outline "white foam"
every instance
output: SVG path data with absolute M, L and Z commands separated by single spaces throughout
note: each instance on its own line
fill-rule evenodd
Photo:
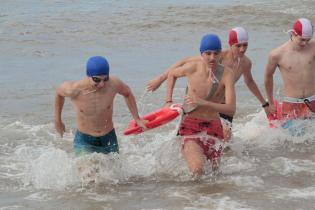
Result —
M 25 138 L 20 140 L 20 144 L 14 148 L 14 155 L 9 158 L 7 168 L 12 168 L 11 172 L 4 172 L 3 176 L 17 178 L 22 180 L 25 187 L 30 186 L 40 189 L 54 189 L 58 190 L 65 189 L 73 185 L 77 186 L 81 184 L 86 184 L 91 182 L 98 183 L 114 184 L 127 181 L 134 178 L 139 179 L 143 178 L 150 179 L 165 179 L 164 174 L 172 180 L 186 181 L 191 179 L 187 164 L 182 155 L 181 150 L 181 143 L 175 139 L 175 130 L 172 132 L 167 128 L 158 129 L 159 132 L 146 132 L 143 134 L 135 136 L 119 136 L 120 154 L 110 154 L 106 155 L 93 153 L 80 157 L 74 157 L 72 146 L 73 136 L 71 132 L 66 134 L 65 140 L 60 138 L 55 134 L 52 124 L 38 125 L 32 126 L 18 121 L 5 126 L 12 133 L 19 132 Z M 238 155 L 231 157 L 223 157 L 221 163 L 221 169 L 224 174 L 232 174 L 256 170 L 259 160 L 243 159 L 242 152 L 246 145 L 254 145 L 270 147 L 282 136 L 287 137 L 283 132 L 269 129 L 263 112 L 251 116 L 254 117 L 243 125 L 240 123 L 233 127 L 235 137 L 231 143 L 232 151 L 238 151 Z M 258 187 L 261 181 L 252 179 L 246 181 L 253 187 Z M 206 177 L 211 171 L 210 167 L 206 164 Z M 235 177 L 235 183 L 240 184 L 243 180 L 239 180 Z M 273 131 L 272 135 L 265 135 L 271 131 Z M 311 174 L 315 169 L 311 165 Z M 175 127 L 175 123 L 168 126 Z M 308 167 L 302 170 L 310 170 Z M 302 142 L 307 140 L 302 138 Z M 288 173 L 284 171 L 280 173 Z M 245 181 L 249 177 L 245 177 Z
M 315 164 L 313 161 L 309 160 L 291 159 L 283 157 L 278 157 L 271 160 L 269 165 L 274 173 L 278 173 L 282 175 L 292 175 L 300 172 L 304 172 L 313 175 L 315 174 Z M 271 172 L 270 170 L 269 174 Z
M 314 120 L 298 120 L 294 121 L 292 126 L 288 129 L 281 128 L 281 126 L 278 128 L 269 128 L 268 122 L 265 114 L 262 110 L 261 112 L 250 115 L 251 119 L 244 123 L 233 123 L 233 135 L 240 141 L 244 144 L 250 144 L 259 145 L 260 147 L 273 148 L 282 144 L 286 141 L 294 143 L 294 144 L 307 142 L 311 142 L 315 143 L 315 133 L 311 131 L 315 129 L 315 125 Z M 298 131 L 302 133 L 301 135 L 298 135 Z
M 157 179 L 159 174 L 166 174 L 171 177 L 178 177 L 175 179 L 184 180 L 190 179 L 188 168 L 181 154 L 181 145 L 174 137 L 174 133 L 167 131 L 162 132 L 153 136 L 150 132 L 143 135 L 128 137 L 120 137 L 120 154 L 106 154 L 108 155 L 93 153 L 78 157 L 74 155 L 72 147 L 72 140 L 73 136 L 70 132 L 66 137 L 67 141 L 58 137 L 53 131 L 53 124 L 31 126 L 19 121 L 7 125 L 7 128 L 13 132 L 17 131 L 23 133 L 24 139 L 21 139 L 20 143 L 14 150 L 14 155 L 9 158 L 7 168 L 16 169 L 19 171 L 12 171 L 1 173 L 8 178 L 12 173 L 12 178 L 17 178 L 23 181 L 25 187 L 34 187 L 38 189 L 47 189 L 62 190 L 75 185 L 87 184 L 91 182 L 96 183 L 100 183 L 113 184 L 126 181 L 135 177 L 138 179 L 143 177 Z
M 256 176 L 233 176 L 229 178 L 231 179 L 231 181 L 237 186 L 247 188 L 244 190 L 250 191 L 257 190 L 257 188 L 263 188 L 264 182 L 262 179 Z
M 273 198 L 274 197 L 281 199 L 295 198 L 304 199 L 309 199 L 314 200 L 315 198 L 315 186 L 310 186 L 312 187 L 309 187 L 301 189 L 283 188 L 281 188 L 273 190 L 272 191 L 270 194 Z
M 120 199 L 115 196 L 110 195 L 106 194 L 107 195 L 101 195 L 94 192 L 89 192 L 84 194 L 87 195 L 88 198 L 95 201 L 108 202 L 108 201 L 112 202 L 119 201 L 119 200 Z
M 309 199 L 315 199 L 315 187 L 309 187 L 307 188 L 302 189 L 298 190 L 300 189 L 295 189 L 291 190 L 288 194 L 289 197 Z
M 179 198 L 187 200 L 190 200 L 191 198 L 191 193 L 186 191 L 181 190 L 177 190 L 179 189 L 174 187 L 174 190 L 171 188 L 168 189 L 167 193 L 167 197 Z
M 195 209 L 209 209 L 224 210 L 228 209 L 239 210 L 249 210 L 253 209 L 247 206 L 247 205 L 231 199 L 231 198 L 222 194 L 213 194 L 209 196 L 200 196 L 193 202 L 194 206 L 195 207 L 187 207 L 183 208 L 186 210 Z M 202 206 L 207 206 L 207 208 L 199 208 L 200 204 L 202 204 Z
M 21 209 L 25 209 L 25 206 L 15 205 L 10 205 L 12 206 L 8 206 L 0 207 L 0 210 L 10 210 Z
M 25 200 L 40 201 L 48 201 L 54 199 L 45 193 L 43 192 L 37 192 L 32 194 L 31 194 L 24 198 Z
M 177 141 L 173 132 L 170 132 L 161 134 L 158 133 L 153 136 L 151 135 L 140 140 L 137 139 L 139 142 L 133 142 L 133 140 L 124 142 L 122 149 L 126 153 L 122 153 L 126 163 L 125 166 L 129 172 L 134 172 L 133 176 L 134 175 L 146 176 L 150 176 L 154 174 L 164 173 L 169 174 L 173 176 L 177 176 L 181 174 L 188 169 L 182 156 L 181 151 L 181 147 L 180 142 Z
M 232 157 L 225 157 L 221 158 L 225 160 L 223 167 L 221 167 L 222 172 L 227 175 L 229 174 L 233 174 L 242 172 L 243 171 L 251 171 L 256 169 L 256 164 L 254 164 L 248 159 L 242 159 L 234 156 Z
M 27 166 L 26 168 L 26 172 L 24 180 L 25 184 L 30 184 L 39 189 L 54 189 L 61 190 L 76 183 L 78 183 L 79 179 L 76 175 L 76 171 L 74 161 L 65 151 L 59 149 L 51 148 L 41 149 L 41 153 L 38 157 L 33 159 L 29 159 L 25 162 Z

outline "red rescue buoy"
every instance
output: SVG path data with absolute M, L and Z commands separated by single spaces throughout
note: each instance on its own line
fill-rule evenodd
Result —
M 142 119 L 147 120 L 146 126 L 149 130 L 158 127 L 167 123 L 179 116 L 182 111 L 181 105 L 179 104 L 174 104 L 169 107 L 165 107 L 153 112 L 148 114 L 143 117 L 142 118 Z M 142 128 L 138 126 L 134 120 L 132 120 L 127 127 L 124 132 L 124 135 L 137 134 L 138 134 L 143 132 Z

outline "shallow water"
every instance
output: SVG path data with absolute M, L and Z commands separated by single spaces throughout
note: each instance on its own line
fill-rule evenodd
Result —
M 1 2 L 0 15 L 0 54 L 0 110 L 0 209 L 183 209 L 314 209 L 315 189 L 315 147 L 314 122 L 296 122 L 297 129 L 305 129 L 304 136 L 293 136 L 286 129 L 270 129 L 257 101 L 244 85 L 242 78 L 237 87 L 237 108 L 230 151 L 223 156 L 219 175 L 214 176 L 209 166 L 205 167 L 206 173 L 200 180 L 192 180 L 180 150 L 180 142 L 174 137 L 178 119 L 168 125 L 137 136 L 122 136 L 123 131 L 131 117 L 121 96 L 115 100 L 114 119 L 120 146 L 120 155 L 92 154 L 80 157 L 74 155 L 72 147 L 73 134 L 76 128 L 74 112 L 69 101 L 65 104 L 63 118 L 67 128 L 64 138 L 57 137 L 53 127 L 53 112 L 54 90 L 62 81 L 79 79 L 85 76 L 84 65 L 90 55 L 102 55 L 108 58 L 112 73 L 118 76 L 130 86 L 136 95 L 140 112 L 145 114 L 162 106 L 165 93 L 164 85 L 155 93 L 143 93 L 147 81 L 157 75 L 177 60 L 186 56 L 198 54 L 198 47 L 201 36 L 210 32 L 219 34 L 226 48 L 229 28 L 240 25 L 249 31 L 250 43 L 247 55 L 252 59 L 253 65 L 252 73 L 260 88 L 263 89 L 263 75 L 268 53 L 271 49 L 287 40 L 288 36 L 283 32 L 291 27 L 296 17 L 304 16 L 315 22 L 313 1 L 305 0 L 297 2 L 279 1 L 265 1 L 227 0 L 214 3 L 205 0 L 156 2 L 152 1 L 81 1 L 77 0 L 57 1 L 13 1 Z M 184 93 L 185 80 L 178 82 L 175 91 L 175 100 L 180 102 Z M 275 79 L 277 96 L 281 95 L 280 81 L 278 73 Z

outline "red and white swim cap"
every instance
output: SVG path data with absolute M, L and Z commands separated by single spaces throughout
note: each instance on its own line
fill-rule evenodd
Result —
M 299 18 L 295 23 L 293 27 L 293 32 L 295 32 L 295 34 L 301 36 L 303 38 L 312 38 L 313 34 L 313 28 L 312 24 L 309 19 L 303 18 Z
M 236 28 L 232 28 L 229 33 L 229 45 L 231 46 L 235 44 L 241 43 L 245 43 L 248 42 L 248 34 L 246 30 L 244 28 L 240 27 L 234 27 Z

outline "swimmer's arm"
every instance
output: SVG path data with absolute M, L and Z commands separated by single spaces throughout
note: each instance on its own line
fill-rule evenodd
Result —
M 270 53 L 268 60 L 267 66 L 266 66 L 265 70 L 264 83 L 267 97 L 270 104 L 272 104 L 274 103 L 273 98 L 273 76 L 276 70 L 277 66 L 277 59 L 275 54 L 274 53 Z
M 56 90 L 56 95 L 63 97 L 67 97 L 74 98 L 80 93 L 80 91 L 77 87 L 77 83 L 75 82 L 65 82 L 59 86 Z
M 130 112 L 135 120 L 139 120 L 140 118 L 138 112 L 138 110 L 135 98 L 131 90 L 128 85 L 127 85 L 119 79 L 117 78 L 115 78 L 116 81 L 114 82 L 118 85 L 116 85 L 118 94 L 122 95 L 124 98 L 127 106 Z
M 56 89 L 55 99 L 54 110 L 54 119 L 55 127 L 57 131 L 61 136 L 62 138 L 64 131 L 65 133 L 65 127 L 62 121 L 62 116 L 61 118 L 62 110 L 64 105 L 65 97 L 75 97 L 75 95 L 79 92 L 74 89 L 74 83 L 72 82 L 66 82 L 64 83 Z
M 172 65 L 164 72 L 160 75 L 153 79 L 154 80 L 149 81 L 146 87 L 147 91 L 153 91 L 157 90 L 164 81 L 167 80 L 168 74 L 170 71 L 174 69 L 182 66 L 189 62 L 198 60 L 199 58 L 200 60 L 200 56 L 190 56 L 192 57 L 187 57 L 181 60 L 176 62 L 176 63 Z
M 55 94 L 55 121 L 57 120 L 61 121 L 61 114 L 64 103 L 65 97 L 71 97 L 75 96 L 75 92 L 76 92 L 73 87 L 75 87 L 74 86 L 73 82 L 65 82 L 57 88 Z
M 245 83 L 249 89 L 256 97 L 260 102 L 261 104 L 265 104 L 266 102 L 259 89 L 257 86 L 257 85 L 253 78 L 251 72 L 251 68 L 252 66 L 251 61 L 249 64 L 244 70 L 243 74 Z
M 190 74 L 194 71 L 196 70 L 196 64 L 194 63 L 189 63 L 179 67 L 175 68 L 169 71 L 167 79 L 167 86 L 166 97 L 165 102 L 172 102 L 172 99 L 173 91 L 176 81 L 177 78 L 186 76 Z
M 55 97 L 55 108 L 54 110 L 55 122 L 61 122 L 61 115 L 65 99 L 65 97 L 70 97 L 72 94 L 72 88 L 73 84 L 70 82 L 64 82 L 63 84 L 59 86 L 56 90 Z
M 141 120 L 139 115 L 137 106 L 135 98 L 131 90 L 128 85 L 127 85 L 122 81 L 119 79 L 115 77 L 114 79 L 112 76 L 113 81 L 115 84 L 118 94 L 122 95 L 124 98 L 127 106 L 133 118 L 140 127 L 145 128 L 144 122 Z

